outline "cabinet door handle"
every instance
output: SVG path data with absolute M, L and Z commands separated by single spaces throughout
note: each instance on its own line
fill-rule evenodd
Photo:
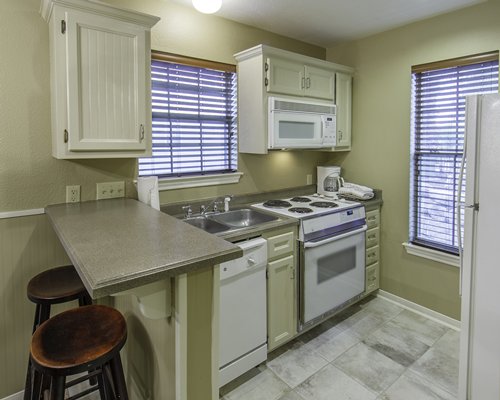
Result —
M 339 132 L 339 140 L 342 140 L 343 136 L 343 131 L 341 130 L 337 131 Z
M 304 89 L 306 84 L 306 79 L 304 76 L 301 80 L 301 89 Z
M 311 86 L 311 79 L 308 77 L 306 80 L 306 88 L 310 88 Z
M 139 134 L 139 139 L 141 143 L 143 141 L 145 136 L 144 129 L 144 125 L 142 124 L 140 125 Z

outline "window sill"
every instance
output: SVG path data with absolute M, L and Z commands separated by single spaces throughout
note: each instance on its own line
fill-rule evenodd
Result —
M 218 185 L 238 183 L 243 173 L 241 172 L 236 172 L 234 173 L 207 175 L 189 176 L 174 178 L 165 178 L 159 179 L 159 190 L 162 191 L 197 187 Z
M 449 254 L 436 250 L 431 249 L 405 242 L 403 245 L 407 253 L 413 255 L 429 259 L 435 261 L 454 266 L 459 267 L 460 265 L 460 261 L 458 256 Z

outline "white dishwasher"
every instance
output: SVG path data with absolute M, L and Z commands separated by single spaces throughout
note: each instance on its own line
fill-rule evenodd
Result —
M 259 364 L 267 359 L 267 339 L 266 314 L 267 310 L 266 289 L 267 240 L 260 238 L 238 243 L 244 254 L 241 258 L 220 264 L 220 301 L 219 386 L 222 386 Z

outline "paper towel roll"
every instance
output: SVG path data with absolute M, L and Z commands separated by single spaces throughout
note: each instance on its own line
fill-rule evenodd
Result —
M 158 177 L 154 176 L 155 177 L 139 177 L 137 180 L 137 185 L 138 197 L 139 201 L 149 205 L 153 208 L 160 210 L 159 194 L 158 185 Z

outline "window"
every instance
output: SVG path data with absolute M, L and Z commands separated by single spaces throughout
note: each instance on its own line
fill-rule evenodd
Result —
M 463 147 L 465 116 L 465 96 L 473 94 L 498 92 L 498 52 L 496 52 L 412 67 L 412 141 L 410 215 L 410 243 L 458 255 L 458 240 L 456 234 L 456 219 L 455 206 L 460 165 L 463 153 Z
M 155 175 L 161 178 L 228 173 L 237 171 L 236 73 L 234 65 L 223 64 L 154 52 L 152 56 L 151 73 L 152 99 L 152 158 L 139 158 L 139 176 Z

